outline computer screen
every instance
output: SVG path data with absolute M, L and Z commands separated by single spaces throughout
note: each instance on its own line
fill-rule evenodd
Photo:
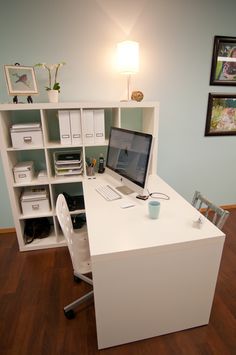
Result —
M 115 127 L 111 127 L 109 139 L 108 149 L 106 163 L 106 172 L 114 177 L 121 182 L 123 186 L 115 187 L 123 193 L 130 193 L 134 191 L 140 194 L 142 194 L 146 186 L 146 181 L 147 179 L 153 138 L 150 134 L 139 132 L 129 130 Z

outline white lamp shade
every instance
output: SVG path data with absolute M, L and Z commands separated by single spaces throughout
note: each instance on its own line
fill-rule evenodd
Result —
M 117 68 L 119 72 L 126 74 L 133 74 L 138 72 L 139 68 L 139 44 L 138 42 L 130 41 L 126 40 L 128 41 L 124 41 L 117 44 Z

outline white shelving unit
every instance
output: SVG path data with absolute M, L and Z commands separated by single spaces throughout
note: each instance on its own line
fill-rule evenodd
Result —
M 157 144 L 159 107 L 158 103 L 154 102 L 78 102 L 73 103 L 64 103 L 50 104 L 46 103 L 24 104 L 0 104 L 0 130 L 1 140 L 0 145 L 3 164 L 10 200 L 20 251 L 32 250 L 56 247 L 67 245 L 61 232 L 55 211 L 55 206 L 57 197 L 60 192 L 66 192 L 72 195 L 79 195 L 83 194 L 83 181 L 87 178 L 86 174 L 85 157 L 91 155 L 97 159 L 102 151 L 105 157 L 109 134 L 109 128 L 113 126 L 136 130 L 152 134 L 154 138 L 154 143 L 151 167 L 151 173 L 157 173 Z M 104 144 L 88 144 L 65 146 L 60 144 L 58 113 L 59 110 L 80 110 L 81 118 L 86 109 L 104 109 L 105 115 L 105 140 Z M 49 193 L 49 199 L 51 208 L 50 212 L 40 214 L 36 212 L 31 215 L 23 215 L 21 210 L 20 197 L 25 186 L 36 186 L 47 186 Z M 10 132 L 11 125 L 17 123 L 28 123 L 30 122 L 41 122 L 43 137 L 43 145 L 38 147 L 31 146 L 20 149 L 13 149 Z M 83 159 L 83 175 L 57 177 L 55 174 L 53 160 L 53 152 L 67 151 L 78 150 L 82 151 Z M 52 226 L 50 236 L 42 239 L 35 239 L 31 244 L 26 244 L 24 240 L 24 233 L 25 221 L 30 218 L 37 218 L 39 217 L 45 217 L 49 218 Z M 25 161 L 27 160 L 34 160 L 36 171 L 44 168 L 47 172 L 48 176 L 44 181 L 34 178 L 30 183 L 15 183 L 13 173 L 13 168 L 17 162 Z M 80 211 L 73 211 L 72 214 L 80 213 Z

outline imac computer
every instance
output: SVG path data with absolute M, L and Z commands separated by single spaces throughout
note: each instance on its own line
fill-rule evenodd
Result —
M 111 127 L 110 132 L 106 164 L 106 173 L 114 177 L 116 180 L 120 182 L 121 186 L 115 186 L 115 188 L 124 194 L 129 194 L 136 191 L 139 195 L 143 195 L 146 185 L 151 157 L 153 137 L 149 134 L 115 127 Z

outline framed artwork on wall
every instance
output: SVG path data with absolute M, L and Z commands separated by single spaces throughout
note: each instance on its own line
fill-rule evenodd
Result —
M 5 72 L 5 74 L 7 85 L 9 95 L 29 95 L 36 94 L 38 93 L 35 75 L 34 68 L 29 66 L 11 65 L 6 65 L 4 66 Z
M 205 136 L 219 136 L 236 135 L 236 94 L 214 94 L 210 93 L 208 99 L 208 103 L 206 123 L 205 130 Z
M 212 60 L 210 81 L 210 85 L 225 85 L 232 86 L 236 85 L 236 37 L 216 36 L 215 35 L 214 40 L 213 53 Z

